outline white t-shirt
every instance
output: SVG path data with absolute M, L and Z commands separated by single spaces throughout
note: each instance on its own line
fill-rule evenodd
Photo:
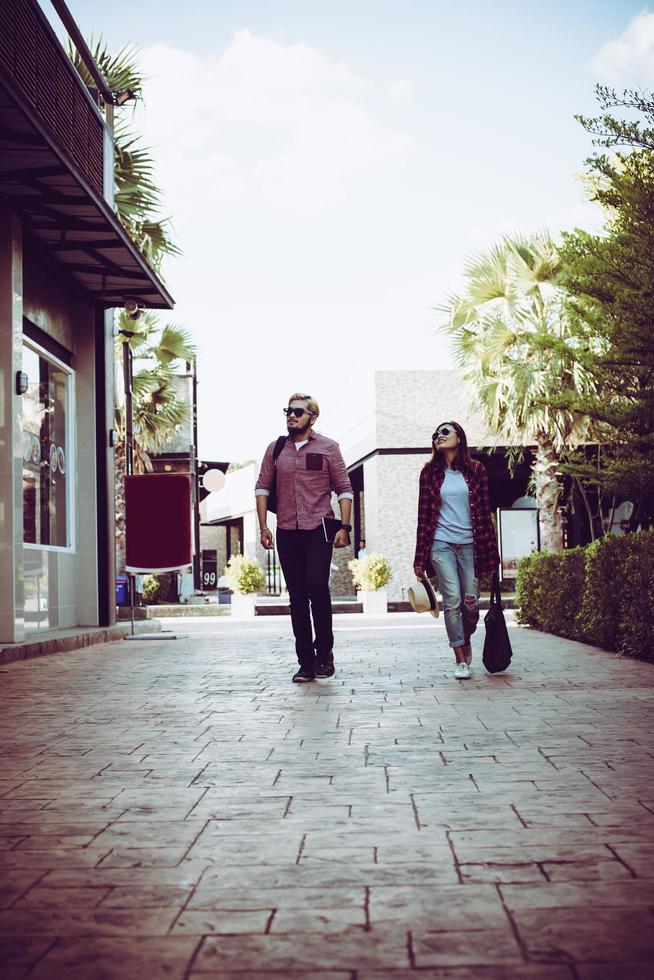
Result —
M 455 544 L 468 544 L 473 542 L 472 521 L 469 499 L 469 490 L 463 474 L 457 470 L 446 469 L 441 489 L 441 504 L 434 539 Z

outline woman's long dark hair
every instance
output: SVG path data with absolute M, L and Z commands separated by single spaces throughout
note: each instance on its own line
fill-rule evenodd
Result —
M 462 471 L 470 467 L 472 460 L 468 447 L 466 433 L 460 424 L 454 421 L 439 423 L 435 428 L 435 434 L 442 425 L 449 425 L 457 432 L 460 441 L 456 455 L 452 463 L 453 468 Z M 441 453 L 436 447 L 435 441 L 432 441 L 432 454 L 431 458 L 425 465 L 425 467 L 433 470 L 445 470 L 446 466 L 445 460 Z

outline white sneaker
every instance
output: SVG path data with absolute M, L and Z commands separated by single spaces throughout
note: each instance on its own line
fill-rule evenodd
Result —
M 456 679 L 469 679 L 471 675 L 470 670 L 468 665 L 465 661 L 457 664 L 456 666 L 454 675 Z

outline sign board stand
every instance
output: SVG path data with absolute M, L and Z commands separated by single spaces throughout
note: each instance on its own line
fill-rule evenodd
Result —
M 496 514 L 497 518 L 498 540 L 500 556 L 500 581 L 511 580 L 515 581 L 517 574 L 517 567 L 520 559 L 540 549 L 539 508 L 498 508 Z

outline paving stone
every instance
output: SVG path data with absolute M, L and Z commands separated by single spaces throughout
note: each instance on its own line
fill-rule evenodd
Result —
M 149 976 L 321 980 L 422 980 L 635 980 L 652 974 L 651 910 L 654 906 L 654 815 L 651 716 L 654 680 L 652 667 L 532 631 L 513 629 L 514 667 L 502 677 L 487 677 L 478 661 L 473 680 L 461 686 L 454 678 L 442 626 L 427 631 L 400 613 L 383 627 L 359 631 L 351 618 L 336 619 L 337 677 L 300 688 L 291 684 L 290 622 L 193 622 L 182 641 L 117 643 L 12 665 L 1 675 L 3 711 L 0 720 L 0 955 L 9 977 L 131 980 Z
M 237 886 L 226 890 L 218 881 L 212 886 L 204 882 L 194 891 L 188 903 L 188 909 L 257 909 L 268 907 L 279 910 L 302 910 L 307 908 L 321 910 L 363 908 L 366 900 L 366 887 L 350 888 L 287 887 L 282 890 L 272 888 L 266 889 L 261 888 L 245 890 Z
M 138 942 L 127 942 L 124 936 L 109 938 L 101 936 L 90 938 L 60 938 L 29 975 L 40 980 L 126 980 L 140 980 L 144 977 L 171 980 L 183 980 L 198 943 L 197 937 L 159 936 L 155 938 L 139 937 Z
M 639 877 L 654 877 L 654 841 L 650 840 L 648 843 L 626 844 L 620 841 L 618 836 L 614 845 L 615 854 Z
M 273 914 L 273 909 L 249 910 L 234 909 L 224 910 L 214 911 L 207 910 L 199 911 L 186 911 L 175 921 L 171 931 L 171 935 L 195 935 L 199 937 L 214 934 L 224 934 L 228 935 L 265 933 Z
M 473 924 L 462 920 L 460 930 L 446 928 L 442 930 L 417 931 L 412 934 L 412 947 L 415 964 L 418 969 L 429 966 L 447 966 L 499 964 L 516 965 L 523 964 L 524 958 L 508 922 L 503 927 L 490 930 L 472 928 Z
M 11 905 L 29 890 L 29 888 L 38 883 L 43 877 L 42 873 L 27 872 L 7 869 L 3 868 L 0 878 L 0 909 L 9 907 Z
M 164 935 L 172 924 L 177 910 L 171 909 L 141 910 L 136 917 L 131 910 L 112 909 L 40 908 L 34 912 L 23 906 L 0 912 L 0 935 L 39 936 L 81 936 L 85 935 L 116 936 Z
M 363 903 L 357 907 L 333 908 L 328 909 L 305 907 L 301 909 L 295 909 L 285 908 L 277 909 L 270 923 L 269 934 L 289 933 L 300 938 L 307 934 L 313 933 L 340 932 L 350 928 L 358 927 L 362 930 L 366 928 L 366 914 Z
M 618 963 L 583 964 L 576 968 L 576 974 L 579 980 L 651 980 L 652 972 L 652 960 L 638 962 L 622 960 Z
M 369 902 L 369 917 L 372 928 L 383 927 L 388 922 L 411 922 L 414 928 L 419 927 L 426 930 L 447 928 L 460 929 L 462 923 L 467 922 L 476 929 L 506 928 L 507 916 L 497 889 L 490 885 L 470 886 L 463 888 L 459 885 L 440 885 L 436 886 L 406 886 L 374 887 L 370 889 Z
M 623 960 L 654 960 L 654 931 L 652 927 L 652 914 L 649 909 L 619 908 L 586 908 L 575 910 L 573 914 L 567 909 L 537 909 L 514 912 L 514 919 L 530 956 L 536 960 L 566 960 L 570 962 L 619 963 Z
M 654 877 L 648 881 L 642 880 L 632 880 L 604 882 L 595 881 L 571 882 L 551 884 L 546 888 L 528 885 L 502 885 L 500 890 L 506 906 L 511 910 L 556 908 L 619 907 L 641 907 L 654 906 Z
M 54 940 L 40 937 L 6 937 L 0 936 L 0 974 L 4 980 L 16 980 L 25 976 L 29 971 L 48 951 L 54 943 Z
M 391 969 L 409 965 L 407 934 L 401 930 L 394 934 L 386 932 L 382 935 L 357 929 L 344 931 L 304 934 L 299 939 L 297 935 L 276 935 L 237 937 L 230 936 L 205 938 L 193 963 L 190 976 L 226 970 L 255 970 L 262 965 L 268 970 L 286 971 L 296 969 L 312 970 L 321 965 L 326 969 L 338 969 L 357 970 L 369 966 Z
M 192 893 L 191 887 L 183 887 L 172 885 L 166 885 L 158 882 L 151 885 L 141 884 L 131 878 L 130 885 L 110 887 L 105 890 L 105 895 L 98 904 L 105 908 L 138 909 L 147 909 L 163 907 L 176 908 L 184 906 Z
M 571 980 L 576 979 L 567 966 L 532 964 L 523 963 L 517 967 L 506 964 L 496 965 L 443 967 L 422 969 L 418 972 L 411 970 L 388 971 L 366 970 L 357 971 L 357 980 Z M 610 980 L 618 980 L 617 977 Z
M 28 892 L 13 903 L 13 908 L 20 910 L 25 908 L 34 909 L 85 909 L 94 908 L 101 904 L 110 893 L 110 889 L 102 887 L 59 888 L 38 886 L 31 888 Z

